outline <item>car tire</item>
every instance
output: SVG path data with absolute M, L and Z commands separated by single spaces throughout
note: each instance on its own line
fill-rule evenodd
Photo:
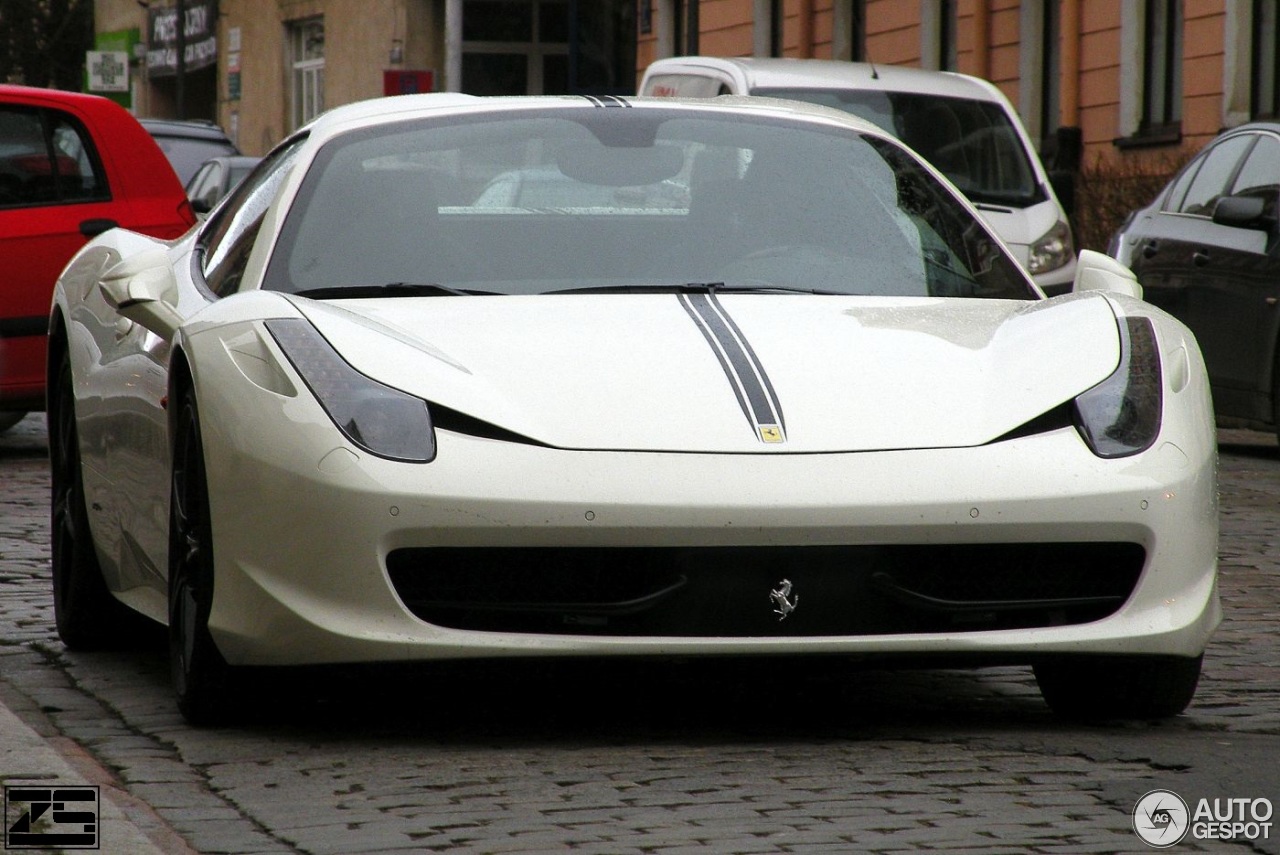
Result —
M 1175 716 L 1184 711 L 1194 697 L 1201 671 L 1203 656 L 1191 658 L 1166 656 L 1110 657 L 1098 656 L 1047 661 L 1035 665 L 1034 672 L 1044 700 L 1056 714 L 1076 720 L 1157 719 Z
M 232 708 L 232 671 L 217 648 L 208 628 L 214 589 L 213 541 L 206 472 L 198 411 L 194 390 L 189 388 L 182 395 L 176 421 L 171 476 L 169 578 L 169 645 L 171 673 L 179 710 L 189 723 L 202 726 L 224 723 Z
M 107 588 L 97 557 L 86 506 L 69 356 L 63 353 L 58 369 L 47 417 L 51 472 L 51 571 L 56 631 L 65 645 L 72 650 L 92 650 L 127 646 L 137 641 L 150 626 L 150 621 L 118 601 Z

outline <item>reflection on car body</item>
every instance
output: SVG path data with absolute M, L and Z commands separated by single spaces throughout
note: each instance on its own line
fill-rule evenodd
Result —
M 963 197 L 892 136 L 850 115 L 794 103 L 425 95 L 339 107 L 280 144 L 195 232 L 172 246 L 118 230 L 92 242 L 61 277 L 52 318 L 57 389 L 50 425 L 55 477 L 54 585 L 60 634 L 75 647 L 103 643 L 140 614 L 168 624 L 178 706 L 195 722 L 223 715 L 241 666 L 583 655 L 948 657 L 1034 665 L 1048 703 L 1066 715 L 1164 716 L 1178 713 L 1193 697 L 1205 644 L 1217 621 L 1214 438 L 1202 365 L 1187 329 L 1143 303 L 1129 271 L 1098 253 L 1082 259 L 1075 294 L 1047 301 Z M 510 178 L 554 175 L 554 206 L 484 195 Z M 135 443 L 75 443 L 77 434 L 113 435 L 126 419 Z

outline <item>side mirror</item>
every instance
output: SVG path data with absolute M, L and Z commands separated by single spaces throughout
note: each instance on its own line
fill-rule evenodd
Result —
M 107 271 L 99 285 L 99 290 L 107 304 L 122 316 L 139 324 L 167 341 L 171 340 L 183 320 L 176 308 L 178 294 L 177 283 L 166 251 L 158 249 L 142 253 L 122 261 Z
M 1142 288 L 1132 271 L 1126 266 L 1106 255 L 1092 250 L 1082 250 L 1079 255 L 1072 292 L 1096 290 L 1142 299 Z
M 1249 228 L 1267 230 L 1275 223 L 1264 218 L 1265 200 L 1255 196 L 1227 196 L 1218 200 L 1213 212 L 1212 221 L 1216 224 L 1240 228 Z

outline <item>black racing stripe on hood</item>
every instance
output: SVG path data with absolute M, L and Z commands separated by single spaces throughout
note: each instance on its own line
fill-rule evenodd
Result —
M 723 369 L 735 395 L 758 439 L 764 442 L 776 443 L 785 441 L 785 422 L 777 395 L 761 363 L 746 338 L 713 294 L 679 294 L 678 299 L 705 338 Z
M 623 107 L 630 108 L 633 106 L 621 97 L 613 95 L 594 95 L 586 94 L 582 96 L 591 102 L 594 106 L 608 108 Z

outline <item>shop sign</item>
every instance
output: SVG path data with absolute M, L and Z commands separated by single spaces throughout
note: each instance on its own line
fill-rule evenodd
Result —
M 216 22 L 216 0 L 186 0 L 183 12 L 183 33 L 185 41 L 185 70 L 190 71 L 215 65 L 217 58 Z M 149 77 L 175 76 L 177 70 L 178 12 L 177 7 L 157 8 L 152 6 L 149 10 L 149 48 L 147 54 L 147 68 Z

